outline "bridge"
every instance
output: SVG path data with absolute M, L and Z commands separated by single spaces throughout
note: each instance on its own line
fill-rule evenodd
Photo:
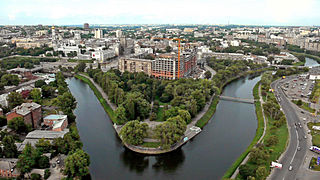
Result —
M 277 68 L 280 69 L 285 69 L 294 67 L 297 68 L 305 68 L 309 66 L 301 66 L 287 65 L 272 65 L 272 66 Z
M 220 96 L 220 99 L 223 100 L 232 101 L 244 103 L 254 104 L 254 99 L 249 99 L 234 97 L 224 96 Z

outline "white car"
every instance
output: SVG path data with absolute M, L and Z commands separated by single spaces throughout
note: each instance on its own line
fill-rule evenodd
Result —
M 292 171 L 293 168 L 290 164 L 289 169 L 289 171 Z

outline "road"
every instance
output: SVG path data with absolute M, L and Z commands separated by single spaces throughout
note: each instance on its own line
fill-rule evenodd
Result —
M 306 134 L 303 128 L 295 127 L 295 124 L 303 121 L 298 117 L 303 115 L 299 112 L 297 110 L 291 102 L 285 95 L 280 86 L 283 82 L 289 80 L 287 79 L 284 80 L 278 80 L 272 83 L 271 86 L 275 90 L 275 94 L 278 94 L 280 98 L 280 102 L 279 103 L 285 115 L 286 115 L 289 133 L 289 144 L 286 151 L 280 158 L 279 162 L 284 165 L 282 169 L 273 169 L 272 173 L 268 179 L 277 180 L 292 180 L 297 179 L 297 174 L 305 158 L 308 146 L 307 140 L 303 138 Z M 292 170 L 290 172 L 289 169 L 290 164 L 292 166 Z M 298 146 L 302 148 L 298 152 Z

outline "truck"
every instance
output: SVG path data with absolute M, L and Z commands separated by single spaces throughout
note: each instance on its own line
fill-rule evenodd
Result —
M 320 154 L 320 148 L 316 146 L 311 146 L 309 149 L 314 152 Z

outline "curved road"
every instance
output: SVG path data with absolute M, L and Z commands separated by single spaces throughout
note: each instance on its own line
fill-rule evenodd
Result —
M 299 111 L 297 112 L 290 100 L 286 97 L 280 86 L 284 82 L 289 80 L 291 78 L 286 78 L 288 79 L 274 81 L 271 85 L 272 88 L 275 89 L 275 94 L 280 96 L 280 101 L 278 100 L 279 104 L 280 104 L 287 119 L 288 128 L 289 132 L 289 144 L 284 154 L 280 158 L 279 163 L 283 164 L 282 169 L 274 169 L 270 175 L 269 179 L 282 180 L 296 180 L 297 173 L 305 158 L 306 152 L 308 147 L 307 144 L 307 140 L 303 138 L 306 134 L 302 128 L 295 126 L 295 123 L 299 123 L 304 124 L 300 120 L 299 115 L 302 116 Z M 292 166 L 292 171 L 289 170 L 290 165 Z M 302 148 L 298 152 L 298 146 Z

